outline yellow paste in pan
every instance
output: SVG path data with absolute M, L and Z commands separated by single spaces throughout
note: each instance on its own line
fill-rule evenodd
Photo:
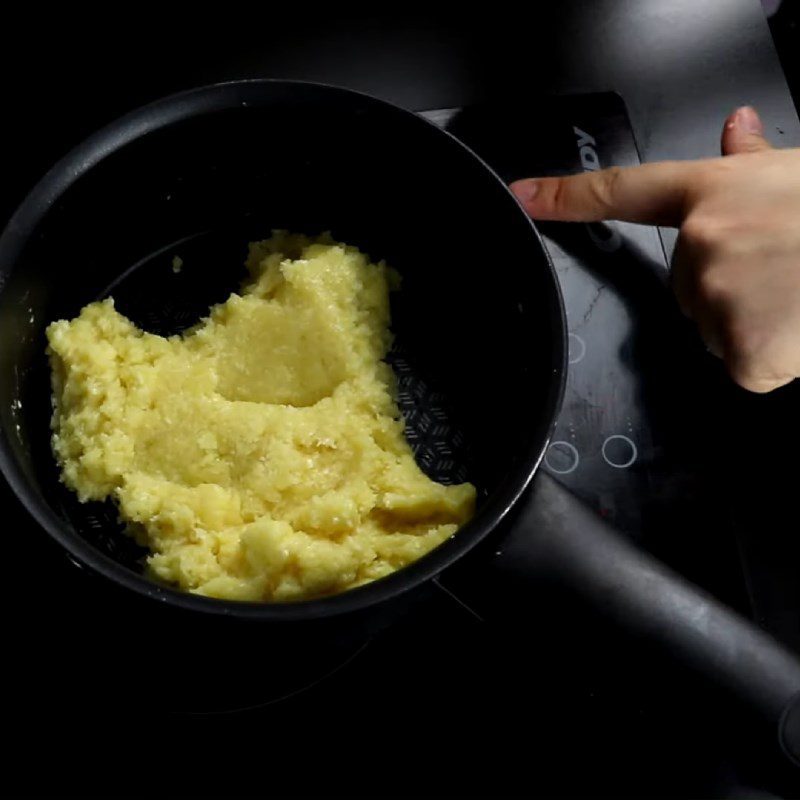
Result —
M 455 532 L 473 513 L 475 491 L 472 485 L 443 486 L 428 479 L 415 463 L 395 400 L 394 376 L 383 360 L 390 343 L 389 292 L 397 277 L 384 263 L 373 264 L 358 250 L 323 237 L 315 240 L 278 232 L 268 240 L 251 244 L 247 264 L 250 278 L 241 291 L 210 310 L 209 316 L 187 333 L 167 338 L 144 332 L 115 310 L 113 298 L 87 305 L 74 320 L 53 322 L 47 330 L 54 392 L 53 445 L 64 483 L 84 501 L 113 498 L 133 535 L 149 547 L 148 568 L 157 578 L 186 590 L 213 597 L 244 600 L 289 601 L 338 592 L 387 575 L 429 552 Z

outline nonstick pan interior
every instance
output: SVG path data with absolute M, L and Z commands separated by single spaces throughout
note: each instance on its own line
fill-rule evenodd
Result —
M 44 526 L 79 559 L 141 591 L 141 551 L 122 533 L 112 505 L 80 504 L 60 486 L 49 446 L 50 391 L 43 330 L 52 319 L 74 316 L 85 303 L 112 293 L 120 310 L 147 330 L 168 335 L 190 326 L 241 284 L 247 241 L 266 237 L 275 227 L 313 234 L 325 231 L 393 265 L 402 275 L 403 285 L 392 301 L 396 343 L 389 358 L 397 373 L 408 435 L 423 469 L 439 482 L 473 481 L 479 488 L 479 514 L 456 537 L 419 563 L 379 583 L 397 586 L 433 575 L 491 529 L 530 479 L 546 440 L 558 400 L 563 356 L 563 320 L 553 273 L 533 228 L 500 181 L 460 144 L 413 115 L 351 92 L 303 84 L 263 82 L 213 87 L 160 103 L 117 124 L 56 167 L 30 196 L 0 240 L 4 287 L 0 295 L 0 403 L 4 435 L 3 466 L 16 490 Z M 184 263 L 179 273 L 171 269 L 176 254 Z M 158 589 L 161 599 L 178 595 Z M 244 605 L 194 599 L 224 606 Z
M 237 290 L 244 277 L 243 263 L 247 241 L 269 233 L 254 220 L 250 223 L 202 233 L 182 240 L 153 254 L 120 275 L 100 295 L 113 297 L 118 310 L 145 330 L 165 336 L 181 333 L 207 315 L 209 306 Z M 457 416 L 457 407 L 437 380 L 435 372 L 420 363 L 419 343 L 415 346 L 408 331 L 415 323 L 413 298 L 402 292 L 392 297 L 393 329 L 397 332 L 393 346 L 387 357 L 397 377 L 399 406 L 406 424 L 406 434 L 420 466 L 432 479 L 445 484 L 459 483 L 473 479 L 478 481 L 479 470 L 472 460 L 468 439 Z M 147 550 L 140 547 L 127 535 L 113 501 L 80 503 L 75 494 L 59 484 L 55 493 L 61 510 L 85 540 L 134 571 L 141 571 Z M 174 269 L 175 259 L 179 259 L 180 268 Z

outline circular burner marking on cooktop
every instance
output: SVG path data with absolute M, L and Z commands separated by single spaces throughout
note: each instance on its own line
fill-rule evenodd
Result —
M 555 474 L 564 475 L 572 473 L 578 466 L 580 459 L 579 454 L 575 446 L 568 442 L 561 440 L 557 440 L 550 444 L 544 458 L 546 466 Z
M 638 450 L 633 440 L 626 436 L 621 434 L 615 434 L 606 438 L 603 443 L 601 451 L 603 458 L 609 466 L 620 469 L 624 469 L 630 467 L 636 460 L 638 456 Z
M 569 356 L 568 363 L 571 365 L 579 363 L 585 357 L 586 351 L 586 345 L 584 340 L 579 335 L 570 332 L 568 335 L 569 345 Z

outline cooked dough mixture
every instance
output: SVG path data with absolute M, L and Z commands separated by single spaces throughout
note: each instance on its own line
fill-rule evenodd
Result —
M 144 332 L 115 310 L 113 298 L 87 305 L 76 319 L 52 323 L 47 330 L 54 390 L 53 447 L 65 482 L 84 502 L 113 497 L 132 534 L 149 547 L 148 569 L 161 580 L 190 591 L 218 598 L 287 601 L 338 592 L 381 577 L 417 559 L 452 535 L 472 515 L 475 493 L 473 485 L 442 486 L 427 478 L 415 463 L 394 397 L 394 374 L 382 360 L 390 344 L 388 294 L 397 277 L 383 263 L 372 264 L 357 249 L 331 241 L 277 233 L 268 240 L 251 244 L 247 265 L 251 280 L 189 332 L 167 338 Z

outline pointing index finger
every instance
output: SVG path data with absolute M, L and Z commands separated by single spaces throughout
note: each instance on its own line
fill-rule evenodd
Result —
M 586 222 L 609 220 L 620 220 L 639 223 L 678 226 L 686 214 L 688 190 L 703 162 L 657 162 L 626 168 L 615 167 L 568 176 L 526 179 L 514 182 L 510 187 L 533 219 Z

